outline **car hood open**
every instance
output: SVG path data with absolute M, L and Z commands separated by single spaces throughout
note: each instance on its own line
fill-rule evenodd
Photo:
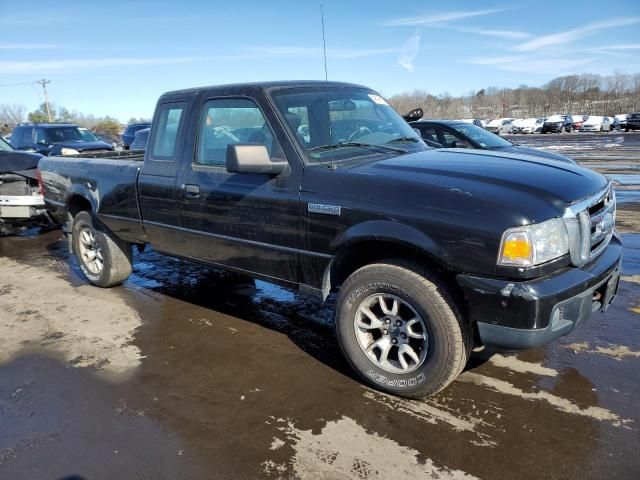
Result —
M 31 177 L 35 177 L 35 170 L 42 155 L 36 153 L 32 153 L 17 151 L 2 151 L 0 154 L 0 173 L 16 173 Z

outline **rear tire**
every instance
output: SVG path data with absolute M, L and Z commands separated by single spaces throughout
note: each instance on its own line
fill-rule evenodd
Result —
M 96 286 L 107 288 L 118 285 L 125 281 L 132 272 L 132 252 L 131 245 L 115 236 L 108 228 L 88 212 L 84 211 L 77 214 L 74 219 L 72 241 L 73 252 L 83 273 L 89 282 Z
M 467 363 L 472 346 L 470 330 L 443 282 L 434 275 L 422 270 L 419 266 L 399 260 L 392 260 L 362 267 L 351 275 L 341 287 L 337 304 L 336 325 L 339 344 L 350 365 L 365 383 L 375 388 L 392 394 L 410 398 L 419 398 L 437 393 L 451 383 L 462 371 Z M 380 297 L 385 307 L 381 306 Z

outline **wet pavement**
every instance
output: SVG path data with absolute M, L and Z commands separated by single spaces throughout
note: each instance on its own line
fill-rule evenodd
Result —
M 618 300 L 605 315 L 597 315 L 570 335 L 547 346 L 513 355 L 474 354 L 464 374 L 442 393 L 423 401 L 401 400 L 364 387 L 353 376 L 340 355 L 332 330 L 333 304 L 319 305 L 282 288 L 161 256 L 150 249 L 137 254 L 134 273 L 124 286 L 104 291 L 88 286 L 66 251 L 66 241 L 59 231 L 0 239 L 0 479 L 107 478 L 239 478 L 378 479 L 407 478 L 606 478 L 637 479 L 640 473 L 640 263 L 640 215 L 633 201 L 619 206 L 626 253 Z M 588 158 L 606 166 L 640 166 L 640 135 L 634 156 L 614 154 L 617 147 L 601 147 L 616 134 L 594 143 Z M 627 156 L 627 165 L 611 159 L 610 155 Z M 569 147 L 571 135 L 561 136 L 562 146 Z

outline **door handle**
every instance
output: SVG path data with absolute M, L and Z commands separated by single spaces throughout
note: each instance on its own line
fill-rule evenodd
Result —
M 181 188 L 184 192 L 185 196 L 192 197 L 198 197 L 200 192 L 200 188 L 199 185 L 191 184 L 183 184 L 182 183 Z

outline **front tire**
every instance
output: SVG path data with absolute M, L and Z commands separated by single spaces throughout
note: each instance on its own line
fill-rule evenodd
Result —
M 125 281 L 132 272 L 132 252 L 131 245 L 115 236 L 111 231 L 88 212 L 84 211 L 77 214 L 73 223 L 72 245 L 74 254 L 83 273 L 89 282 L 96 286 L 107 288 L 118 285 Z
M 387 261 L 362 267 L 351 275 L 341 287 L 337 306 L 336 325 L 339 344 L 350 365 L 365 383 L 377 389 L 396 395 L 412 398 L 419 398 L 437 393 L 451 383 L 462 371 L 469 357 L 471 342 L 469 329 L 443 282 L 435 276 L 422 270 L 416 265 L 399 261 Z

